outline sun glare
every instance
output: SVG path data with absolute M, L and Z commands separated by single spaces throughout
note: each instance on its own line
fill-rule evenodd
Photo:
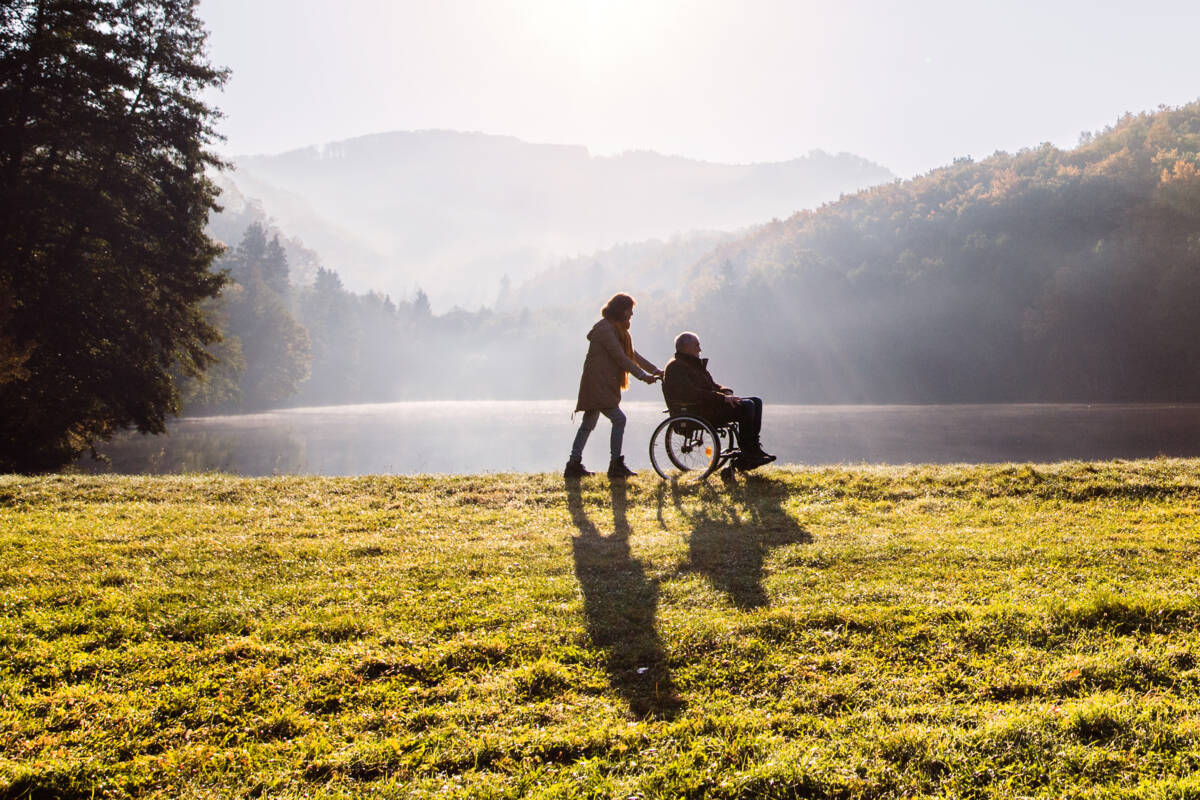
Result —
M 524 24 L 543 46 L 559 54 L 563 62 L 574 66 L 580 78 L 603 88 L 613 82 L 620 83 L 640 72 L 653 71 L 671 55 L 673 37 L 671 29 L 684 11 L 672 3 L 647 3 L 636 0 L 586 0 L 570 3 L 548 1 L 524 6 Z

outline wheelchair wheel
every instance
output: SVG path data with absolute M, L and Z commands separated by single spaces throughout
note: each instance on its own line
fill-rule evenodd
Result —
M 721 462 L 721 442 L 716 432 L 710 424 L 701 419 L 688 416 L 675 416 L 664 421 L 655 429 L 650 441 L 650 458 L 652 466 L 661 478 L 668 479 L 685 475 L 701 480 L 711 474 Z

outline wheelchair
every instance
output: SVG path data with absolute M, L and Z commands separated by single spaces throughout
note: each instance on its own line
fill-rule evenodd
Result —
M 734 479 L 736 459 L 741 455 L 740 431 L 737 421 L 715 424 L 700 416 L 690 404 L 667 408 L 668 418 L 659 424 L 651 436 L 649 447 L 650 461 L 657 474 L 664 480 L 686 477 L 701 481 L 719 469 L 722 480 Z

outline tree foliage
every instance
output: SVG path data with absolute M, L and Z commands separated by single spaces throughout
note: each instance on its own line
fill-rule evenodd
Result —
M 203 89 L 221 84 L 226 74 L 210 66 L 205 55 L 205 33 L 196 14 L 197 0 L 5 0 L 0 8 L 0 277 L 12 299 L 0 319 L 0 361 L 14 364 L 0 381 L 0 471 L 54 469 L 123 426 L 159 433 L 179 402 L 172 366 L 194 373 L 209 365 L 217 332 L 206 320 L 200 302 L 217 294 L 224 277 L 208 269 L 220 248 L 205 235 L 204 225 L 217 193 L 204 171 L 220 162 L 208 149 L 215 112 L 198 98 Z
M 277 234 L 268 236 L 268 226 L 256 219 L 244 230 L 241 242 L 218 259 L 213 267 L 230 278 L 217 299 L 205 306 L 207 317 L 221 332 L 221 342 L 211 350 L 218 361 L 202 375 L 183 380 L 185 409 L 194 412 L 256 410 L 277 406 L 292 398 L 311 372 L 310 334 L 296 318 L 287 256 Z
M 295 394 L 301 383 L 309 376 L 311 359 L 309 334 L 295 318 L 289 306 L 290 287 L 287 260 L 277 235 L 268 239 L 263 225 L 256 223 L 249 226 L 229 262 L 234 283 L 224 294 L 229 310 L 229 334 L 240 341 L 246 368 L 240 379 L 241 395 L 245 407 L 259 409 L 278 405 Z
M 690 278 L 695 298 L 685 313 L 725 353 L 742 355 L 735 368 L 743 385 L 771 386 L 782 399 L 823 402 L 1035 401 L 1200 401 L 1200 246 L 1200 103 L 1141 115 L 1130 115 L 1069 151 L 1045 145 L 976 162 L 967 159 L 915 179 L 874 188 L 762 228 L 756 235 L 717 249 L 698 265 Z

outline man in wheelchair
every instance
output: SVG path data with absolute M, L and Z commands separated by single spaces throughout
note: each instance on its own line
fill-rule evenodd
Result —
M 665 401 L 672 413 L 684 405 L 691 407 L 697 415 L 716 425 L 738 422 L 742 452 L 735 465 L 740 470 L 750 470 L 774 461 L 776 457 L 763 451 L 759 439 L 762 415 L 762 400 L 756 397 L 737 397 L 730 388 L 717 384 L 707 369 L 708 359 L 700 359 L 701 346 L 697 335 L 691 332 L 683 332 L 675 339 L 675 355 L 665 368 L 662 386 Z

